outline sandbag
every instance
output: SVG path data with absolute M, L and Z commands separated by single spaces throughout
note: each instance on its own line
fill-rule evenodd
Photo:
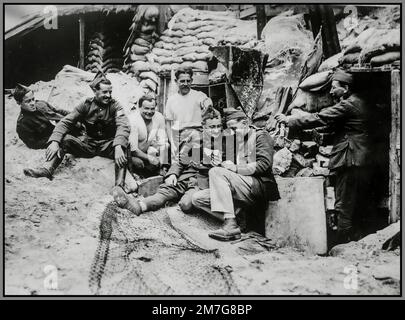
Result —
M 146 57 L 144 55 L 140 55 L 132 54 L 130 56 L 131 61 L 147 61 Z
M 192 53 L 194 53 L 196 48 L 194 47 L 182 47 L 176 50 L 175 51 L 175 55 L 178 56 L 182 56 Z
M 183 56 L 182 57 L 183 60 L 186 61 L 190 61 L 195 62 L 197 60 L 196 55 L 195 53 L 190 53 L 188 54 L 187 54 Z
M 198 40 L 197 37 L 189 36 L 185 36 L 179 39 L 179 43 L 183 43 L 194 42 Z
M 195 70 L 206 72 L 208 72 L 208 66 L 206 62 L 204 61 L 199 61 L 192 63 L 192 64 L 191 68 Z
M 172 26 L 171 30 L 174 31 L 182 31 L 187 29 L 187 24 L 186 24 L 182 22 L 177 22 Z
M 151 50 L 147 47 L 141 46 L 134 44 L 131 47 L 131 52 L 138 55 L 143 55 L 149 52 Z
M 193 67 L 193 63 L 189 61 L 185 61 L 181 63 L 180 66 L 182 68 L 191 68 Z
M 401 56 L 401 55 L 400 51 L 394 51 L 392 52 L 388 52 L 378 56 L 371 58 L 370 62 L 372 66 L 378 66 L 391 63 L 397 60 L 400 60 Z
M 179 43 L 176 45 L 176 49 L 179 49 L 185 47 L 192 47 L 194 48 L 201 45 L 202 44 L 201 42 L 197 40 L 197 41 L 183 43 Z
M 157 48 L 168 50 L 172 50 L 176 47 L 175 46 L 173 43 L 169 43 L 161 41 L 160 41 L 156 42 L 156 43 L 154 47 Z
M 206 53 L 197 53 L 195 54 L 196 60 L 201 60 L 205 61 L 211 59 L 213 56 L 214 55 L 210 52 Z
M 176 70 L 180 67 L 180 63 L 173 63 L 172 65 L 171 63 L 170 70 Z
M 194 21 L 187 23 L 187 28 L 191 30 L 193 30 L 197 29 L 206 25 L 207 24 L 202 21 Z
M 158 56 L 165 57 L 171 57 L 173 53 L 172 52 L 172 51 L 167 50 L 158 48 L 154 48 L 153 50 L 152 48 L 152 53 Z
M 101 58 L 100 58 L 96 56 L 90 56 L 92 57 L 88 57 L 88 61 L 91 62 L 96 62 L 100 64 L 101 64 L 103 63 Z
M 219 28 L 215 25 L 206 25 L 202 26 L 199 30 L 199 32 L 211 32 L 216 30 Z
M 217 38 L 218 34 L 214 32 L 202 32 L 198 34 L 197 33 L 197 38 L 200 39 L 205 39 L 209 38 L 213 39 Z
M 332 74 L 332 72 L 328 70 L 329 71 L 326 71 L 314 74 L 308 77 L 300 84 L 299 83 L 299 88 L 303 90 L 308 90 L 323 86 L 325 84 L 329 81 Z
M 149 72 L 151 69 L 150 63 L 142 61 L 137 61 L 132 64 L 131 69 L 133 72 L 137 74 L 141 72 Z
M 166 65 L 162 65 L 160 71 L 163 72 L 169 72 L 173 69 L 171 69 L 171 64 L 164 64 Z
M 149 79 L 145 79 L 140 82 L 140 86 L 145 88 L 149 88 L 154 92 L 156 92 L 157 88 L 157 85 L 153 80 Z
M 140 38 L 148 42 L 153 43 L 153 34 L 150 34 L 140 33 L 139 38 Z
M 321 72 L 335 69 L 336 68 L 339 66 L 339 59 L 341 59 L 344 53 L 340 52 L 339 53 L 334 55 L 322 62 L 318 69 L 318 72 Z
M 179 38 L 176 37 L 162 36 L 160 38 L 161 41 L 168 43 L 178 44 L 179 42 Z
M 141 28 L 141 32 L 145 33 L 146 34 L 152 34 L 155 30 L 156 32 L 156 26 L 152 24 L 150 25 L 142 25 Z
M 176 63 L 182 63 L 183 61 L 183 59 L 179 57 L 162 57 L 159 62 L 160 62 L 161 65 Z
M 344 55 L 343 56 L 339 61 L 340 64 L 357 64 L 359 62 L 360 52 L 354 52 L 356 53 L 351 53 Z
M 195 52 L 199 54 L 204 53 L 210 53 L 209 46 L 205 45 L 199 45 L 201 46 L 197 46 L 195 49 Z
M 150 72 L 141 72 L 139 75 L 140 78 L 143 79 L 151 79 L 153 81 L 158 85 L 160 81 L 159 82 L 159 77 L 154 72 L 148 71 Z
M 217 42 L 215 39 L 209 38 L 204 38 L 206 39 L 202 39 L 202 43 L 208 46 L 214 46 L 218 43 Z
M 137 38 L 136 40 L 135 38 L 134 44 L 136 44 L 140 46 L 147 47 L 149 48 L 152 47 L 152 43 L 141 38 Z

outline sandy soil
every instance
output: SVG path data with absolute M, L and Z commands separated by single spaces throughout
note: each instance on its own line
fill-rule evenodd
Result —
M 66 159 L 57 171 L 54 180 L 28 178 L 23 175 L 23 168 L 37 165 L 43 161 L 43 150 L 29 150 L 18 138 L 15 132 L 15 125 L 19 110 L 13 100 L 6 98 L 5 115 L 5 292 L 9 295 L 29 295 L 40 294 L 59 295 L 90 294 L 88 286 L 89 271 L 97 246 L 99 221 L 104 205 L 113 198 L 108 194 L 113 184 L 113 164 L 111 160 L 101 158 L 87 159 Z M 353 244 L 338 251 L 335 257 L 323 257 L 311 256 L 289 248 L 267 251 L 259 250 L 248 255 L 233 255 L 228 257 L 234 279 L 243 294 L 304 294 L 308 295 L 351 294 L 396 295 L 400 293 L 400 251 L 384 252 L 378 249 L 378 240 L 368 245 L 359 245 Z M 358 290 L 344 289 L 345 269 L 352 265 L 358 268 Z M 58 279 L 58 289 L 47 289 L 44 283 L 50 269 L 56 267 Z

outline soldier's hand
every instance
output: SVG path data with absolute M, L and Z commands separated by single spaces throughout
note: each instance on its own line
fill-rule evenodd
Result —
M 148 160 L 150 164 L 154 166 L 158 166 L 160 163 L 159 159 L 157 157 L 150 155 L 148 155 Z
M 232 161 L 228 160 L 225 161 L 221 163 L 221 167 L 222 167 L 233 172 L 236 172 L 236 166 Z
M 125 154 L 120 145 L 117 145 L 115 148 L 115 162 L 120 168 L 124 167 L 127 162 L 127 159 Z
M 278 123 L 282 123 L 286 124 L 288 122 L 287 120 L 287 116 L 283 114 L 276 114 L 275 117 L 274 117 L 277 122 Z
M 166 185 L 171 186 L 176 186 L 177 184 L 177 179 L 176 175 L 173 174 L 171 175 L 167 178 L 165 180 Z
M 53 159 L 57 154 L 60 148 L 59 145 L 59 143 L 55 141 L 52 141 L 46 150 L 46 161 L 49 161 Z

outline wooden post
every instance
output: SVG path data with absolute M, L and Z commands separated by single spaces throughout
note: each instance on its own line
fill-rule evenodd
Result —
M 167 12 L 169 9 L 169 5 L 160 5 L 158 6 L 159 10 L 159 18 L 158 33 L 161 34 L 166 29 L 167 19 Z
M 85 65 L 85 23 L 84 16 L 82 15 L 80 15 L 79 20 L 79 38 L 80 54 L 79 67 L 80 69 L 84 69 Z
M 389 223 L 394 223 L 400 219 L 400 203 L 401 199 L 400 188 L 401 181 L 400 158 L 400 144 L 401 140 L 400 123 L 400 93 L 401 83 L 399 70 L 393 70 L 391 73 L 391 129 L 390 138 L 389 161 L 389 211 L 390 209 L 389 218 Z
M 336 23 L 333 10 L 330 5 L 309 5 L 309 12 L 310 14 L 311 28 L 315 39 L 318 34 L 321 26 L 322 26 L 322 32 L 323 52 L 326 59 L 333 55 L 338 54 L 341 50 L 336 27 Z
M 266 14 L 265 9 L 265 5 L 256 5 L 257 26 L 257 36 L 258 40 L 261 40 L 261 34 L 267 22 Z

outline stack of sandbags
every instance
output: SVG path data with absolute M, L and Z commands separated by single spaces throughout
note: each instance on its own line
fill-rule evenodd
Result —
M 361 65 L 370 63 L 373 66 L 388 64 L 400 59 L 400 29 L 383 29 L 369 28 L 362 32 L 345 50 L 342 57 L 339 61 L 342 64 L 357 64 Z
M 207 61 L 213 57 L 208 47 L 218 45 L 219 41 L 227 38 L 227 44 L 236 43 L 245 45 L 254 38 L 243 33 L 237 34 L 231 32 L 244 22 L 236 18 L 233 12 L 194 10 L 190 8 L 185 8 L 176 13 L 168 24 L 168 29 L 163 32 L 159 40 L 155 45 L 152 51 L 152 59 L 161 66 L 161 71 L 166 72 L 182 67 L 188 67 L 200 72 L 207 72 L 208 68 Z
M 159 79 L 158 75 L 159 70 L 159 66 L 151 61 L 148 57 L 158 37 L 157 31 L 159 11 L 156 6 L 140 5 L 133 19 L 133 22 L 130 28 L 131 33 L 126 45 L 124 56 L 124 71 L 129 74 L 136 77 L 140 82 L 141 86 L 155 93 L 159 84 Z
M 362 49 L 360 56 L 360 61 L 362 64 L 367 63 L 371 63 L 372 66 L 377 66 L 391 63 L 395 61 L 400 59 L 400 46 L 401 42 L 400 29 L 378 29 L 370 38 Z
M 96 32 L 91 38 L 89 42 L 88 51 L 86 57 L 85 70 L 91 72 L 96 73 L 100 70 L 106 73 L 112 73 L 121 71 L 123 61 L 121 55 L 120 51 L 120 47 L 111 39 L 114 38 L 110 36 L 103 32 Z

